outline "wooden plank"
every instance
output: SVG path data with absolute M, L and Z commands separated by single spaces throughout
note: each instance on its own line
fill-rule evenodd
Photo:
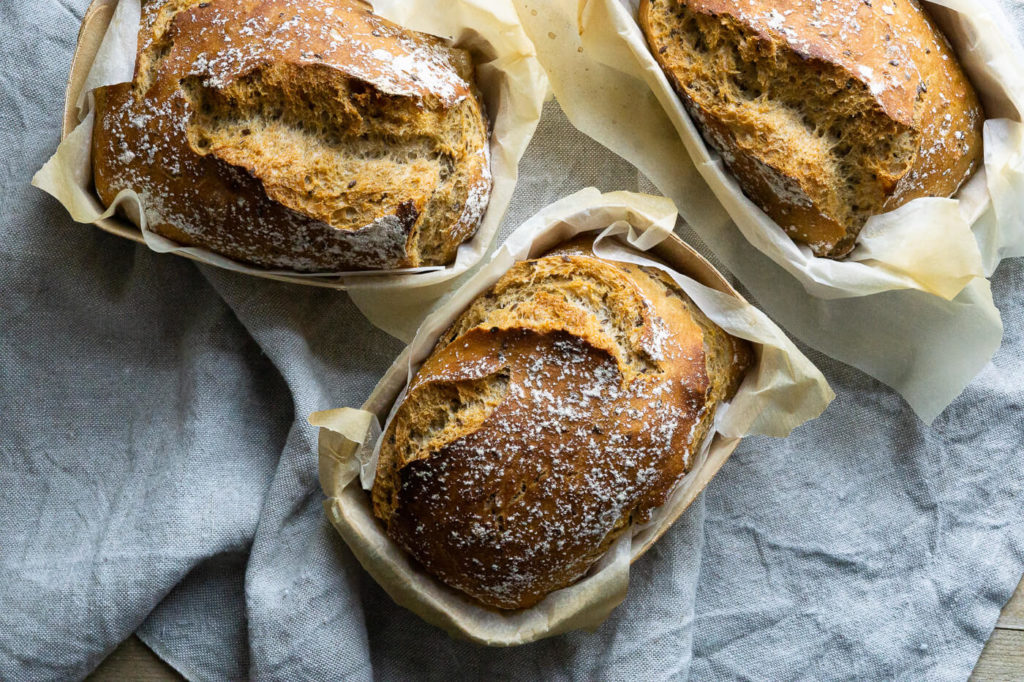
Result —
M 997 628 L 994 632 L 986 645 L 970 678 L 974 682 L 1018 682 L 1024 679 L 1024 630 L 1014 630 Z
M 139 682 L 181 682 L 186 679 L 156 655 L 137 636 L 133 635 L 114 650 L 86 679 L 90 682 L 121 682 L 125 680 L 133 680 Z
M 1014 594 L 1003 610 L 997 624 L 998 628 L 1024 630 L 1024 577 L 1018 585 Z

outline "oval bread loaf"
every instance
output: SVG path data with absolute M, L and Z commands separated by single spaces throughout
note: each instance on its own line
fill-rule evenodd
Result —
M 716 327 L 661 271 L 600 260 L 585 239 L 571 242 L 543 257 L 516 264 L 457 319 L 416 374 L 384 434 L 372 492 L 374 512 L 392 538 L 441 581 L 494 608 L 513 609 L 533 606 L 550 592 L 577 581 L 631 524 L 645 522 L 690 468 L 720 403 L 733 395 L 752 359 L 752 348 Z
M 949 45 L 916 0 L 782 0 L 641 0 L 638 18 L 652 51 L 710 146 L 717 150 L 745 193 L 796 241 L 809 245 L 815 255 L 836 258 L 848 254 L 867 218 L 923 196 L 951 197 L 981 163 L 983 110 Z
M 487 129 L 468 54 L 434 37 L 403 29 L 373 14 L 366 4 L 353 0 L 150 0 L 144 3 L 133 82 L 98 88 L 93 142 L 94 180 L 100 199 L 109 204 L 122 189 L 140 194 L 150 230 L 187 246 L 199 246 L 252 265 L 306 272 L 377 269 L 449 264 L 459 245 L 474 235 L 486 207 L 491 187 Z

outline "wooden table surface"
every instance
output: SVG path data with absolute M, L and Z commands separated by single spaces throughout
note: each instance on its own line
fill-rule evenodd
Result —
M 1004 608 L 994 630 L 975 667 L 972 679 L 982 681 L 1021 682 L 1024 678 L 1024 577 L 1010 600 Z
M 1004 608 L 998 622 L 977 663 L 971 679 L 977 682 L 1024 682 L 1024 579 L 1023 577 L 1013 596 Z M 184 679 L 172 668 L 161 660 L 134 635 L 116 649 L 87 679 L 94 681 L 117 681 L 129 679 L 145 682 L 179 681 Z

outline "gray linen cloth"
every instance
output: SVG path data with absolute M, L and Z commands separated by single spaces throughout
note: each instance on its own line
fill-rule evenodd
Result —
M 782 440 L 750 437 L 672 531 L 633 568 L 628 599 L 596 633 L 575 633 L 515 649 L 491 650 L 453 640 L 393 603 L 364 572 L 324 519 L 316 476 L 315 431 L 304 422 L 310 411 L 361 403 L 402 345 L 365 322 L 345 294 L 261 281 L 157 254 L 69 219 L 55 201 L 27 184 L 57 145 L 64 83 L 85 0 L 0 2 L 0 617 L 0 680 L 80 679 L 133 631 L 189 679 L 439 679 L 445 677 L 591 679 L 962 679 L 968 674 L 1024 567 L 1024 262 L 1006 261 L 993 277 L 993 291 L 1007 327 L 1003 348 L 964 394 L 927 428 L 894 393 L 862 374 L 811 351 L 839 396 L 823 417 Z M 552 102 L 521 168 L 523 177 L 502 234 L 551 201 L 590 184 L 606 190 L 651 188 L 634 169 L 573 130 Z

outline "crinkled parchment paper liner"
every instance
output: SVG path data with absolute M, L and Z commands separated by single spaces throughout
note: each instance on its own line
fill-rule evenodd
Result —
M 809 249 L 794 244 L 774 222 L 745 197 L 716 154 L 708 149 L 650 51 L 635 18 L 639 0 L 515 0 L 523 25 L 534 40 L 556 96 L 571 121 L 584 132 L 636 165 L 664 194 L 675 200 L 683 218 L 774 318 L 798 338 L 829 355 L 861 369 L 898 390 L 926 422 L 938 415 L 989 360 L 1001 341 L 1002 325 L 986 279 L 1003 257 L 1024 255 L 1024 126 L 1020 123 L 1024 102 L 1024 59 L 1016 39 L 1003 32 L 999 9 L 983 0 L 936 0 L 925 3 L 950 39 L 986 107 L 985 165 L 953 199 L 923 198 L 868 221 L 857 249 L 844 261 L 814 258 Z
M 321 484 L 328 498 L 325 503 L 326 514 L 363 566 L 397 602 L 453 635 L 496 647 L 519 644 L 580 628 L 595 629 L 625 597 L 630 562 L 643 554 L 685 510 L 729 457 L 743 436 L 755 433 L 783 437 L 798 425 L 819 415 L 834 396 L 822 375 L 765 315 L 749 305 L 705 259 L 672 233 L 677 210 L 669 199 L 622 192 L 604 194 L 588 188 L 547 207 L 516 230 L 487 263 L 424 321 L 412 343 L 401 354 L 360 409 L 341 408 L 312 414 L 309 423 L 320 428 L 319 455 Z M 373 516 L 369 492 L 375 471 L 375 450 L 382 430 L 413 372 L 430 352 L 436 340 L 466 306 L 517 261 L 540 254 L 574 235 L 590 230 L 606 234 L 596 246 L 601 256 L 653 264 L 638 252 L 648 250 L 670 266 L 666 269 L 708 315 L 729 331 L 754 341 L 758 359 L 728 408 L 718 412 L 715 428 L 692 469 L 649 523 L 622 537 L 583 580 L 553 593 L 533 608 L 505 613 L 485 608 L 421 571 L 388 537 Z M 629 241 L 634 250 L 623 249 L 622 240 Z
M 715 210 L 708 205 L 717 198 L 747 240 L 798 279 L 812 295 L 824 298 L 854 297 L 898 289 L 917 289 L 951 300 L 970 281 L 992 271 L 1000 255 L 1024 254 L 1024 217 L 1017 208 L 1024 205 L 1024 175 L 1020 171 L 1024 142 L 1020 111 L 1024 109 L 1024 60 L 1018 47 L 1001 32 L 993 7 L 977 0 L 935 0 L 925 3 L 947 33 L 986 106 L 985 140 L 986 156 L 985 172 L 979 172 L 961 189 L 956 199 L 924 198 L 869 220 L 854 251 L 843 262 L 814 257 L 806 246 L 794 244 L 779 226 L 743 195 L 715 152 L 709 150 L 650 51 L 635 17 L 639 0 L 555 0 L 547 7 L 519 1 L 520 7 L 537 5 L 539 12 L 557 14 L 559 6 L 578 7 L 578 37 L 585 57 L 618 71 L 618 80 L 602 84 L 612 98 L 619 80 L 626 78 L 642 81 L 652 91 L 667 114 L 697 172 L 713 193 L 702 202 L 679 204 L 686 218 Z M 540 58 L 551 74 L 555 94 L 567 109 L 576 108 L 575 93 L 564 86 L 571 65 L 550 57 L 537 21 L 523 21 L 539 48 Z M 623 124 L 628 120 L 608 121 L 601 132 L 609 136 L 640 135 L 635 151 L 641 155 L 660 131 Z M 977 241 L 970 227 L 982 220 Z M 646 167 L 669 159 L 641 160 Z M 695 227 L 708 221 L 691 220 Z
M 199 248 L 184 248 L 129 221 L 102 206 L 93 187 L 89 146 L 92 132 L 91 97 L 87 97 L 86 88 L 128 80 L 134 63 L 139 8 L 136 0 L 93 0 L 83 19 L 67 85 L 61 143 L 55 155 L 35 176 L 32 183 L 58 198 L 78 222 L 90 222 L 108 232 L 148 245 L 156 251 L 169 252 L 238 272 L 291 283 L 350 290 L 360 293 L 360 306 L 386 324 L 388 306 L 375 305 L 395 289 L 434 287 L 468 270 L 482 258 L 492 242 L 516 185 L 518 163 L 537 125 L 548 89 L 546 76 L 509 0 L 455 0 L 445 3 L 445 12 L 438 12 L 434 0 L 376 0 L 373 4 L 377 13 L 410 28 L 450 38 L 474 53 L 479 87 L 483 93 L 492 127 L 491 156 L 494 184 L 487 212 L 475 237 L 460 247 L 454 265 L 393 271 L 308 274 L 251 267 Z M 125 191 L 117 199 L 135 220 L 138 216 L 138 197 Z

